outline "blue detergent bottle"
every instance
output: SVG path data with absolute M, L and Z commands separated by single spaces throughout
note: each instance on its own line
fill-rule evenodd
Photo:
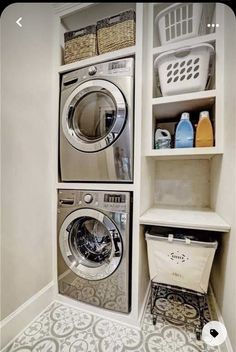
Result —
M 181 118 L 177 126 L 175 136 L 175 148 L 189 148 L 193 147 L 194 137 L 194 132 L 192 124 L 190 120 L 190 116 L 189 113 L 185 112 L 181 114 Z

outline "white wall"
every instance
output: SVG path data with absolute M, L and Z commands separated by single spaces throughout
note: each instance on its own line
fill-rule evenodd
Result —
M 2 319 L 6 317 L 48 284 L 52 279 L 52 190 L 53 171 L 52 162 L 53 148 L 51 139 L 53 123 L 52 105 L 53 33 L 53 19 L 52 6 L 48 4 L 19 3 L 11 5 L 4 10 L 1 19 L 2 69 L 2 180 L 1 188 L 2 192 L 2 275 L 1 282 L 2 288 L 1 315 Z M 22 28 L 17 27 L 15 21 L 22 16 Z
M 212 275 L 212 281 L 214 292 L 230 338 L 232 346 L 236 348 L 236 336 L 235 332 L 236 322 L 236 231 L 236 96 L 235 92 L 236 72 L 236 67 L 235 63 L 236 57 L 236 21 L 234 13 L 230 8 L 226 6 L 225 19 L 225 34 L 224 43 L 225 47 L 224 68 L 225 73 L 224 116 L 221 117 L 224 119 L 224 154 L 222 158 L 216 156 L 212 162 L 212 169 L 213 191 L 211 192 L 214 197 L 212 200 L 217 212 L 231 225 L 231 230 L 229 234 L 225 234 L 221 237 L 220 246 L 215 259 Z M 221 4 L 222 8 L 225 5 Z
M 170 160 L 166 161 L 160 161 L 156 162 L 155 185 L 155 203 L 158 205 L 185 206 L 196 207 L 209 207 L 210 191 L 210 164 L 208 160 Z

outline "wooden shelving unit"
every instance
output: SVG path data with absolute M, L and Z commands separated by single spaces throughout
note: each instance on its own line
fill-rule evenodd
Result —
M 148 120 L 146 124 L 146 141 L 144 142 L 145 156 L 157 158 L 165 158 L 176 160 L 176 158 L 210 158 L 215 155 L 223 154 L 222 131 L 222 123 L 221 108 L 216 98 L 217 94 L 215 87 L 219 82 L 218 77 L 211 79 L 210 83 L 206 90 L 197 92 L 168 96 L 161 96 L 158 85 L 157 73 L 154 68 L 154 62 L 157 56 L 165 52 L 170 51 L 203 43 L 211 43 L 217 52 L 218 48 L 216 44 L 219 40 L 219 36 L 216 30 L 212 33 L 206 28 L 206 32 L 192 38 L 181 40 L 171 43 L 161 45 L 156 24 L 155 23 L 155 18 L 159 12 L 171 4 L 154 3 L 149 5 L 148 14 L 150 26 L 149 25 L 147 58 L 149 66 L 148 73 L 148 77 L 147 81 L 150 86 L 147 93 L 146 106 L 146 115 Z M 154 136 L 157 122 L 161 121 L 163 123 L 165 119 L 175 118 L 175 122 L 178 122 L 182 112 L 187 111 L 191 113 L 198 113 L 204 110 L 210 110 L 211 117 L 213 121 L 215 136 L 215 143 L 213 148 L 204 148 L 193 150 L 176 150 L 173 148 L 167 151 L 157 150 L 154 149 Z M 204 7 L 205 14 L 208 19 L 212 17 L 215 10 L 215 4 L 205 4 Z M 216 61 L 215 70 L 218 70 L 218 54 L 212 59 Z
M 157 13 L 171 4 L 154 3 L 148 5 L 148 21 L 149 25 L 147 31 L 147 49 L 145 57 L 147 65 L 144 98 L 143 136 L 142 143 L 143 153 L 141 191 L 141 199 L 144 199 L 140 220 L 140 226 L 153 225 L 205 230 L 210 230 L 220 232 L 226 232 L 230 231 L 230 225 L 221 218 L 220 214 L 214 211 L 215 205 L 213 200 L 216 196 L 217 188 L 212 188 L 214 174 L 211 165 L 215 157 L 219 161 L 223 156 L 223 133 L 224 129 L 223 108 L 223 75 L 222 71 L 223 63 L 223 42 L 222 33 L 217 29 L 212 33 L 207 33 L 188 39 L 161 46 L 157 29 L 154 23 Z M 168 96 L 162 96 L 157 84 L 157 74 L 154 69 L 153 65 L 157 56 L 164 52 L 201 43 L 211 43 L 215 48 L 214 64 L 215 70 L 211 85 L 204 91 Z M 205 148 L 188 148 L 154 149 L 154 134 L 157 123 L 167 127 L 169 123 L 176 124 L 182 112 L 187 111 L 195 115 L 204 110 L 209 110 L 213 122 L 215 133 L 215 143 L 213 147 Z M 216 23 L 223 23 L 221 9 L 218 5 L 210 4 L 208 14 L 215 12 L 216 16 Z M 200 197 L 195 196 L 202 191 L 209 188 L 209 196 L 206 209 L 200 206 Z M 187 192 L 189 203 L 193 198 L 193 203 L 187 207 L 183 206 L 184 202 L 179 193 L 179 186 Z M 157 194 L 160 187 L 159 197 L 165 192 L 173 195 L 164 199 L 170 202 L 163 206 L 163 199 L 159 199 Z M 178 168 L 188 169 L 188 179 L 182 175 Z M 197 189 L 196 185 L 198 181 L 205 187 Z M 196 176 L 197 169 L 194 165 L 196 159 L 199 174 Z M 191 173 L 194 179 L 194 183 L 191 182 Z M 171 190 L 167 187 L 172 183 Z M 179 203 L 178 207 L 173 203 Z

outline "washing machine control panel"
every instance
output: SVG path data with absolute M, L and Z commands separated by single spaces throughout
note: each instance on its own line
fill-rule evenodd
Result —
M 126 193 L 124 192 L 111 192 L 97 191 L 93 191 L 87 190 L 89 191 L 78 191 L 77 193 L 76 200 L 76 204 L 80 207 L 86 207 L 103 210 L 105 211 L 116 212 L 116 211 L 121 212 L 128 212 L 129 210 L 129 205 L 130 203 Z

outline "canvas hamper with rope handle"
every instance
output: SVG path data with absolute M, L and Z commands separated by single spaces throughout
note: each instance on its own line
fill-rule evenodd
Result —
M 208 288 L 209 278 L 214 256 L 217 246 L 217 241 L 199 240 L 193 236 L 164 234 L 159 234 L 152 228 L 151 231 L 147 231 L 145 235 L 147 243 L 150 278 L 152 281 L 156 282 L 188 289 L 202 293 L 206 293 Z

